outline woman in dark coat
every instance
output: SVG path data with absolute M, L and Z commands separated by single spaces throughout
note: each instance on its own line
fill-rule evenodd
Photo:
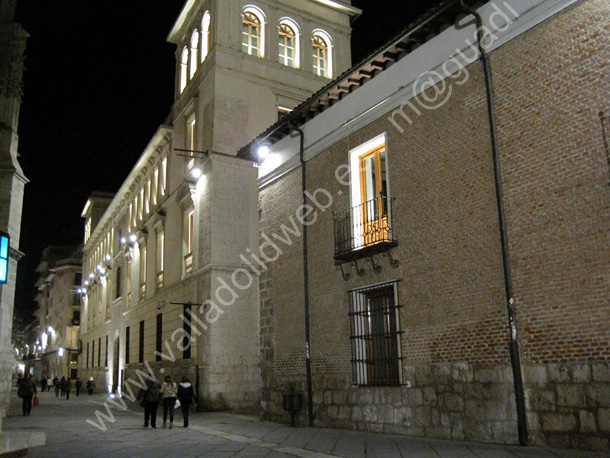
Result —
M 37 392 L 36 386 L 29 373 L 26 374 L 24 379 L 20 382 L 18 390 L 18 396 L 23 399 L 23 416 L 30 415 L 32 405 L 32 401 L 33 397 Z
M 155 380 L 148 379 L 146 382 L 146 390 L 142 389 L 140 391 L 137 398 L 143 401 L 145 410 L 144 427 L 148 427 L 149 421 L 152 428 L 156 428 L 156 420 L 157 410 L 161 397 L 161 385 L 159 381 L 155 379 Z
M 191 402 L 197 405 L 197 400 L 195 397 L 193 388 L 186 376 L 183 376 L 181 382 L 178 387 L 177 395 L 181 405 L 183 413 L 183 418 L 184 422 L 183 427 L 188 427 L 189 423 L 189 409 Z

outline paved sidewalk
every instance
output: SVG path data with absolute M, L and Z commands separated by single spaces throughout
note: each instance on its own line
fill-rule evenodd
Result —
M 29 457 L 60 458 L 88 458 L 107 456 L 118 458 L 200 458 L 262 457 L 277 458 L 496 458 L 610 458 L 610 453 L 584 452 L 527 447 L 503 446 L 466 442 L 430 440 L 369 433 L 305 427 L 293 428 L 286 425 L 260 421 L 256 417 L 233 413 L 191 413 L 190 428 L 182 428 L 181 412 L 177 411 L 174 429 L 162 429 L 162 406 L 158 412 L 157 429 L 143 428 L 143 410 L 138 405 L 127 402 L 128 410 L 120 411 L 120 401 L 114 406 L 109 403 L 114 422 L 104 406 L 107 397 L 100 395 L 82 395 L 78 398 L 72 393 L 70 401 L 47 392 L 39 394 L 40 406 L 34 407 L 30 417 L 22 417 L 19 401 L 14 392 L 11 405 L 11 414 L 5 421 L 5 432 L 24 430 L 46 432 L 48 445 L 30 450 Z M 101 417 L 107 430 L 101 430 L 89 424 L 87 419 L 100 425 Z M 105 416 L 96 418 L 96 409 Z

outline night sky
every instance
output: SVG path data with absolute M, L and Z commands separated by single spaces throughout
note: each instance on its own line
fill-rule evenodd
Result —
M 145 148 L 154 133 L 169 113 L 173 98 L 175 47 L 164 41 L 185 2 L 181 0 L 114 0 L 94 1 L 72 0 L 18 0 L 17 19 L 30 35 L 26 49 L 26 71 L 24 75 L 24 94 L 19 127 L 21 165 L 30 182 L 26 187 L 23 212 L 20 250 L 26 254 L 19 265 L 16 305 L 16 313 L 31 310 L 35 293 L 36 269 L 45 246 L 78 243 L 83 239 L 83 221 L 79 216 L 92 190 L 116 192 Z M 364 12 L 353 24 L 353 62 L 357 63 L 440 0 L 353 0 L 352 4 Z

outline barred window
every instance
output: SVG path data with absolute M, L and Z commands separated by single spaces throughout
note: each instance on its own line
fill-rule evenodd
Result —
M 398 311 L 400 307 L 397 303 L 397 282 L 390 282 L 354 290 L 349 292 L 350 306 L 350 312 L 353 384 L 364 386 L 397 386 L 401 384 L 401 351 L 400 338 L 401 334 Z

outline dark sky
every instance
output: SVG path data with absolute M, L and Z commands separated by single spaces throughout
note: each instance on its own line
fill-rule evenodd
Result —
M 26 254 L 19 265 L 16 310 L 30 308 L 34 297 L 35 269 L 45 246 L 82 242 L 83 224 L 80 214 L 92 190 L 116 192 L 154 133 L 169 113 L 173 97 L 175 50 L 165 39 L 185 0 L 18 0 L 17 19 L 30 35 L 26 49 L 26 71 L 24 75 L 24 94 L 19 128 L 21 165 L 30 182 L 25 193 L 20 249 Z M 353 0 L 352 4 L 365 11 L 353 24 L 353 58 L 356 63 L 393 36 L 439 0 Z

